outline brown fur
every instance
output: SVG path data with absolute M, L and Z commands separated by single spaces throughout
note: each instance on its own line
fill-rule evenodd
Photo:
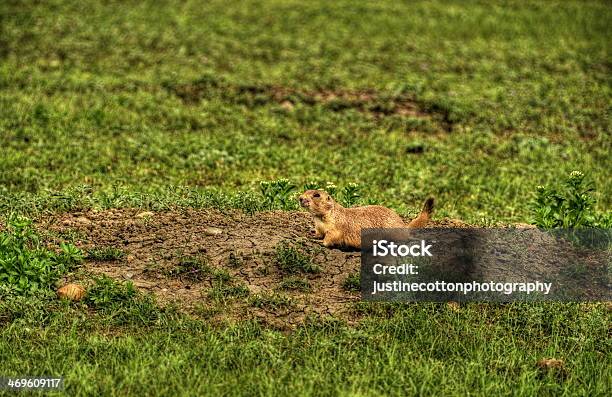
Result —
M 425 226 L 428 222 L 433 211 L 434 203 L 433 198 L 427 199 L 419 216 L 407 224 L 403 221 L 397 213 L 390 209 L 382 206 L 373 205 L 351 208 L 345 208 L 336 202 L 329 194 L 321 190 L 307 190 L 299 198 L 301 206 L 308 209 L 313 216 L 315 224 L 315 238 L 323 238 L 323 243 L 326 247 L 341 246 L 355 248 L 360 248 L 361 238 L 361 229 L 366 228 L 417 228 Z

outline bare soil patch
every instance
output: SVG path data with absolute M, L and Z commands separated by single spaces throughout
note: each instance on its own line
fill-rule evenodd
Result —
M 452 123 L 448 114 L 444 109 L 432 108 L 422 105 L 409 95 L 404 93 L 396 94 L 385 93 L 370 89 L 355 90 L 335 89 L 303 90 L 275 85 L 248 85 L 232 84 L 223 80 L 212 78 L 205 78 L 189 83 L 168 85 L 164 87 L 179 98 L 187 105 L 193 105 L 198 103 L 202 100 L 217 97 L 229 102 L 255 107 L 271 103 L 275 103 L 284 109 L 290 111 L 298 104 L 309 106 L 319 105 L 331 111 L 337 112 L 352 109 L 365 113 L 377 118 L 391 116 L 421 118 L 428 119 L 438 124 L 443 130 L 448 131 L 452 130 Z
M 350 304 L 359 300 L 359 293 L 346 290 L 343 286 L 348 276 L 359 272 L 360 260 L 359 252 L 325 248 L 317 241 L 307 237 L 312 226 L 310 217 L 307 213 L 278 211 L 247 215 L 241 212 L 223 213 L 210 210 L 195 210 L 191 209 L 152 213 L 133 209 L 114 209 L 105 211 L 93 211 L 59 214 L 38 221 L 38 226 L 55 234 L 71 233 L 78 236 L 74 243 L 85 251 L 95 248 L 112 247 L 121 250 L 124 254 L 112 260 L 87 259 L 83 266 L 86 274 L 104 274 L 120 281 L 130 280 L 140 289 L 153 293 L 161 305 L 172 303 L 189 312 L 202 314 L 222 320 L 257 318 L 284 328 L 301 323 L 308 316 L 339 316 L 350 320 L 354 318 Z M 320 268 L 318 273 L 289 273 L 281 269 L 277 263 L 276 248 L 283 241 L 300 242 Z M 180 264 L 195 258 L 202 261 L 212 270 L 206 277 L 195 277 L 175 271 Z M 234 297 L 231 293 L 219 300 L 214 297 L 215 287 L 248 287 L 248 296 Z M 458 221 L 444 220 L 431 225 L 448 227 L 466 225 Z M 218 281 L 215 272 L 224 276 L 225 280 Z

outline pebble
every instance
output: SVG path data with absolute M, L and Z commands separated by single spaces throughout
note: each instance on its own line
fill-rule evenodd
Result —
M 222 233 L 222 230 L 218 228 L 212 227 L 208 227 L 204 229 L 204 233 L 207 235 L 211 236 L 218 235 Z
M 292 102 L 287 100 L 284 100 L 280 105 L 283 109 L 288 110 L 293 110 L 294 108 L 294 106 Z
M 142 280 L 137 280 L 132 283 L 137 287 L 142 288 L 151 288 L 156 286 L 156 283 Z
M 76 219 L 75 221 L 82 224 L 89 224 L 93 223 L 87 218 L 82 216 L 77 218 Z

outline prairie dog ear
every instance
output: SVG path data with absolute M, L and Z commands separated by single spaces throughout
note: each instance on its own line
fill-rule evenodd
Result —
M 332 200 L 331 196 L 328 195 L 327 197 L 327 201 L 331 201 Z

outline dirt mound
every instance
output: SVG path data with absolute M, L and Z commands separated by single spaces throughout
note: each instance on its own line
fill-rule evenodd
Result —
M 188 83 L 178 84 L 165 84 L 164 88 L 179 98 L 185 105 L 196 105 L 203 99 L 218 98 L 228 102 L 254 107 L 270 104 L 277 104 L 286 110 L 291 110 L 295 105 L 312 106 L 318 105 L 330 111 L 339 112 L 351 109 L 379 118 L 390 116 L 411 117 L 431 120 L 439 125 L 444 131 L 452 131 L 452 125 L 451 118 L 448 110 L 430 104 L 426 105 L 416 101 L 412 94 L 382 92 L 372 89 L 353 90 L 339 89 L 300 90 L 294 88 L 268 84 L 252 85 L 231 83 L 221 78 L 210 76 L 206 76 L 200 79 Z
M 351 302 L 359 301 L 359 292 L 347 290 L 348 277 L 359 273 L 360 259 L 359 253 L 321 247 L 321 242 L 307 238 L 312 225 L 309 214 L 299 212 L 263 212 L 247 215 L 240 212 L 224 213 L 208 210 L 191 210 L 160 212 L 144 212 L 134 209 L 98 211 L 63 214 L 40 220 L 39 227 L 59 236 L 72 235 L 77 246 L 90 253 L 83 267 L 87 273 L 104 274 L 118 280 L 131 280 L 138 288 L 152 292 L 161 304 L 173 303 L 185 310 L 223 319 L 240 318 L 260 318 L 269 323 L 289 327 L 301 322 L 309 315 L 333 315 L 351 319 Z M 282 265 L 283 255 L 290 255 L 287 260 L 310 261 L 315 269 L 293 269 Z M 462 226 L 461 222 L 447 220 L 432 224 L 436 226 Z M 104 255 L 99 254 L 110 247 L 114 248 Z

